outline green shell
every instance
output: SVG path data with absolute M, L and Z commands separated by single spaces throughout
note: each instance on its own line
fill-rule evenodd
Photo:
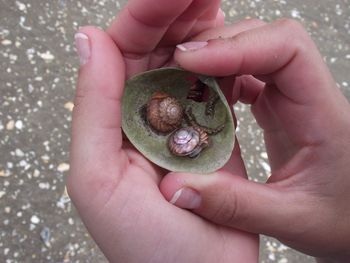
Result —
M 234 145 L 234 124 L 230 108 L 224 96 L 214 78 L 210 77 L 202 76 L 176 68 L 164 68 L 145 72 L 133 77 L 126 82 L 124 93 L 122 100 L 122 129 L 132 144 L 148 159 L 159 166 L 171 171 L 181 172 L 202 173 L 210 173 L 215 171 L 222 167 L 230 158 Z M 168 149 L 167 142 L 169 135 L 161 135 L 151 130 L 144 118 L 142 112 L 152 94 L 157 91 L 161 91 L 177 98 L 183 106 L 191 106 L 198 122 L 202 125 L 213 128 L 225 123 L 225 128 L 220 132 L 214 135 L 209 136 L 210 140 L 210 145 L 206 148 L 195 158 L 174 156 Z M 193 79 L 199 79 L 219 95 L 220 100 L 215 106 L 215 112 L 213 117 L 209 117 L 204 114 L 206 102 L 197 102 L 187 99 L 188 92 L 193 83 Z

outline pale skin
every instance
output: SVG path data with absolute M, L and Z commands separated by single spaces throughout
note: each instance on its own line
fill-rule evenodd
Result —
M 302 252 L 322 258 L 323 262 L 346 262 L 350 240 L 349 220 L 350 184 L 348 156 L 350 152 L 350 105 L 339 90 L 311 39 L 300 25 L 290 20 L 282 20 L 267 24 L 257 20 L 244 21 L 223 28 L 223 18 L 219 8 L 220 1 L 163 1 L 159 6 L 159 0 L 130 1 L 106 32 L 90 27 L 82 28 L 78 48 L 82 64 L 80 71 L 73 117 L 71 159 L 71 171 L 68 180 L 68 190 L 81 217 L 92 236 L 108 259 L 113 262 L 258 262 L 258 243 L 257 234 L 262 233 L 273 236 Z M 240 100 L 251 105 L 258 124 L 264 129 L 266 145 L 272 170 L 272 174 L 267 184 L 257 184 L 246 179 L 246 173 L 237 143 L 230 160 L 224 168 L 211 175 L 201 175 L 170 173 L 152 164 L 122 138 L 120 103 L 125 79 L 139 72 L 172 64 L 174 61 L 187 70 L 204 74 L 223 77 L 221 83 L 230 103 Z M 191 39 L 192 43 L 176 46 Z
M 110 262 L 219 262 L 243 262 L 252 263 L 258 261 L 258 236 L 212 223 L 188 211 L 179 208 L 169 203 L 162 195 L 159 188 L 160 180 L 169 172 L 155 166 L 122 139 L 120 103 L 124 85 L 125 77 L 153 68 L 161 67 L 172 61 L 175 46 L 194 34 L 223 23 L 223 17 L 219 10 L 219 1 L 202 1 L 199 7 L 197 1 L 165 1 L 161 6 L 157 0 L 130 1 L 127 6 L 108 29 L 109 34 L 95 28 L 89 27 L 82 28 L 77 42 L 84 45 L 89 44 L 90 52 L 84 47 L 77 47 L 85 58 L 81 59 L 83 64 L 80 70 L 73 118 L 71 156 L 71 171 L 67 184 L 69 193 L 84 223 L 94 239 Z M 146 42 L 141 42 L 145 37 L 149 37 Z M 152 8 L 155 2 L 158 9 Z

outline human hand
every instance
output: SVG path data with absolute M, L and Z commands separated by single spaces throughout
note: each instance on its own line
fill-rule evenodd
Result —
M 261 233 L 275 237 L 290 246 L 304 253 L 336 262 L 348 262 L 350 258 L 350 161 L 350 107 L 348 102 L 339 90 L 316 47 L 306 32 L 299 23 L 291 20 L 280 20 L 270 24 L 255 20 L 248 20 L 232 26 L 209 30 L 195 37 L 192 43 L 180 45 L 175 54 L 175 59 L 184 69 L 203 74 L 225 77 L 224 83 L 232 83 L 236 75 L 233 91 L 233 97 L 251 105 L 252 111 L 258 123 L 264 131 L 265 142 L 272 171 L 266 184 L 255 183 L 222 171 L 209 176 L 203 176 L 173 173 L 166 176 L 161 183 L 161 191 L 169 201 L 180 188 L 183 194 L 188 189 L 199 195 L 190 196 L 202 200 L 193 211 L 207 219 L 218 224 L 256 233 Z M 192 199 L 184 195 L 177 196 L 176 206 L 187 208 Z M 250 24 L 248 29 L 236 30 Z M 194 50 L 195 45 L 202 48 Z M 187 46 L 191 46 L 191 50 L 186 50 Z
M 195 1 L 190 5 L 191 1 L 164 1 L 162 5 L 153 0 L 132 1 L 108 30 L 110 35 L 91 27 L 82 28 L 76 38 L 82 65 L 80 71 L 73 115 L 71 157 L 71 169 L 67 184 L 70 196 L 88 230 L 110 262 L 219 262 L 258 262 L 258 242 L 257 235 L 250 234 L 213 224 L 192 213 L 178 208 L 168 203 L 161 194 L 158 186 L 161 179 L 167 172 L 149 162 L 122 138 L 121 123 L 121 107 L 120 103 L 126 74 L 130 76 L 140 71 L 162 66 L 172 59 L 172 51 L 186 36 L 215 25 L 219 1 Z M 230 162 L 237 162 L 236 170 L 243 165 L 233 156 Z M 178 16 L 184 12 L 188 15 Z M 152 22 L 155 27 L 149 27 Z
M 173 61 L 173 54 L 176 48 L 176 45 L 206 29 L 212 28 L 224 24 L 224 14 L 220 8 L 220 0 L 185 0 L 175 1 L 165 0 L 161 1 L 153 0 L 142 1 L 138 0 L 128 1 L 128 5 L 120 12 L 107 31 L 119 48 L 124 58 L 126 65 L 126 76 L 128 78 L 140 72 L 165 66 L 172 65 Z

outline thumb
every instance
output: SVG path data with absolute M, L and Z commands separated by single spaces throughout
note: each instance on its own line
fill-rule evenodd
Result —
M 262 184 L 250 181 L 242 177 L 233 175 L 224 171 L 219 171 L 211 175 L 171 173 L 166 176 L 161 183 L 160 187 L 161 191 L 167 200 L 173 204 L 181 208 L 190 209 L 195 213 L 215 223 L 255 233 L 260 233 L 281 238 L 288 236 L 294 235 L 299 228 L 293 227 L 297 221 L 300 222 L 300 218 L 304 218 L 308 214 L 301 201 L 301 196 L 286 190 L 281 186 L 274 184 Z
M 72 127 L 72 138 L 70 156 L 71 167 L 67 185 L 70 194 L 76 203 L 85 200 L 90 200 L 91 193 L 98 193 L 106 198 L 112 192 L 117 180 L 116 175 L 121 174 L 114 168 L 120 168 L 126 159 L 121 149 L 122 142 L 121 121 L 121 108 L 120 103 L 124 85 L 125 73 L 124 61 L 119 50 L 108 34 L 94 27 L 83 27 L 75 36 L 76 45 L 81 64 L 74 104 Z M 95 198 L 96 200 L 103 202 L 102 198 Z M 99 191 L 102 187 L 104 191 Z

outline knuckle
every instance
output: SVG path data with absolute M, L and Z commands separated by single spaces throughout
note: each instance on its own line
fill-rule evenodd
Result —
M 231 226 L 239 225 L 242 220 L 242 216 L 239 203 L 240 203 L 235 190 L 230 188 L 225 191 L 223 191 L 223 196 L 221 204 L 219 206 L 214 213 L 211 219 L 213 221 L 218 223 L 222 225 Z
M 280 26 L 285 33 L 289 41 L 292 40 L 305 39 L 306 35 L 307 37 L 308 35 L 303 25 L 299 22 L 293 19 L 288 18 L 284 18 L 277 21 L 277 25 Z
M 283 35 L 285 35 L 285 36 L 284 40 L 287 46 L 296 51 L 307 52 L 312 42 L 311 39 L 308 34 L 303 25 L 299 22 L 293 19 L 288 18 L 284 18 L 276 21 L 278 27 L 280 27 Z
M 296 20 L 295 19 L 287 18 L 283 18 L 278 20 L 277 19 L 276 23 L 281 26 L 289 30 L 289 31 L 291 30 L 301 32 L 299 31 L 304 31 L 304 28 L 302 24 Z

